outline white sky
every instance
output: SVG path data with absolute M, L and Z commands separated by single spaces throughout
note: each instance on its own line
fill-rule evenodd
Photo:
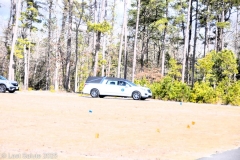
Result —
M 0 6 L 1 4 L 0 11 L 0 36 L 2 36 L 2 32 L 7 25 L 7 21 L 9 17 L 10 11 L 10 0 L 0 0 Z
M 9 16 L 10 2 L 10 0 L 1 0 L 0 2 L 1 6 L 0 11 L 0 19 L 2 23 L 2 20 L 7 20 Z

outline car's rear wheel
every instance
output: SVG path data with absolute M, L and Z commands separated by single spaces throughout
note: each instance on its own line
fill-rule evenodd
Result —
M 6 86 L 4 84 L 0 84 L 0 93 L 5 93 L 6 91 Z
M 98 89 L 92 89 L 90 92 L 91 97 L 95 98 L 99 97 L 99 93 Z
M 140 100 L 141 98 L 141 93 L 138 91 L 134 91 L 132 94 L 132 98 L 135 100 Z

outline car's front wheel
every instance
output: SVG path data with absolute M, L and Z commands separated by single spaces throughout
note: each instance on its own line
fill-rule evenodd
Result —
M 135 100 L 140 100 L 141 98 L 141 93 L 138 91 L 134 91 L 132 94 L 132 98 Z
M 92 89 L 90 92 L 91 97 L 95 98 L 99 97 L 99 93 L 98 89 Z
M 5 93 L 6 91 L 6 86 L 4 84 L 0 84 L 0 93 Z
M 14 93 L 16 91 L 14 90 L 10 91 L 8 92 L 10 93 Z

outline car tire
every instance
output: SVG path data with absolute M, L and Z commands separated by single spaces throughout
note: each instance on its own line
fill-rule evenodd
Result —
M 99 97 L 99 93 L 98 89 L 95 89 L 95 88 L 91 90 L 90 93 L 91 97 L 95 98 Z
M 106 96 L 100 95 L 99 96 L 100 98 L 104 98 Z
M 135 100 L 140 100 L 141 98 L 141 93 L 138 91 L 134 91 L 132 94 L 132 98 Z
M 5 93 L 6 91 L 6 86 L 4 84 L 0 84 L 0 93 Z
M 14 89 L 13 91 L 9 91 L 9 93 L 14 93 L 15 91 Z

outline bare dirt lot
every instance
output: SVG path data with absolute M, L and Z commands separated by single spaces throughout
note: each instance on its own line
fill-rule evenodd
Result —
M 12 94 L 6 93 L 0 95 L 0 159 L 52 159 L 65 160 L 78 159 L 127 160 L 191 160 L 200 158 L 214 153 L 236 148 L 240 147 L 240 107 L 183 103 L 181 106 L 179 102 L 167 102 L 155 100 L 135 101 L 131 99 L 121 98 L 113 98 L 95 99 L 88 97 L 81 97 L 77 94 L 69 93 L 56 93 L 32 91 L 30 92 L 19 92 Z

